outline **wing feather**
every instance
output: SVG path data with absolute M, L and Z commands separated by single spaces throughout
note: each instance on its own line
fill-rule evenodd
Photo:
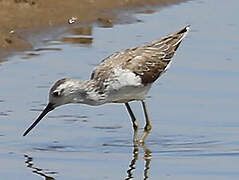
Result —
M 186 35 L 189 30 L 188 26 L 183 29 L 177 32 L 167 36 L 159 40 L 143 46 L 131 48 L 121 52 L 118 52 L 108 57 L 102 61 L 100 65 L 95 68 L 91 75 L 91 79 L 95 79 L 98 81 L 105 81 L 110 75 L 113 71 L 114 68 L 130 69 L 132 71 L 136 74 L 140 76 L 143 84 L 153 83 L 161 74 L 167 70 L 167 67 L 179 46 L 182 40 Z

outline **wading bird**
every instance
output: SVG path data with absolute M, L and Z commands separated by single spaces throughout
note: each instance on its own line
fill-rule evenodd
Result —
M 151 122 L 145 101 L 146 96 L 153 83 L 169 68 L 172 59 L 181 42 L 188 32 L 189 30 L 189 25 L 179 31 L 169 35 L 157 41 L 141 46 L 128 49 L 113 54 L 102 61 L 92 72 L 90 80 L 83 81 L 74 79 L 66 78 L 58 80 L 51 88 L 49 94 L 49 103 L 32 125 L 24 132 L 23 136 L 27 135 L 39 122 L 46 114 L 61 105 L 72 103 L 79 103 L 94 106 L 101 105 L 107 103 L 124 103 L 132 121 L 134 132 L 133 139 L 134 143 L 143 143 L 148 135 L 152 127 Z M 141 101 L 142 104 L 146 122 L 143 134 L 139 140 L 137 135 L 138 129 L 138 123 L 132 110 L 129 104 L 132 101 Z

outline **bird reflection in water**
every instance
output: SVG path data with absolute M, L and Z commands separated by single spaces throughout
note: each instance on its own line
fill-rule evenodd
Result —
M 147 180 L 149 177 L 149 172 L 151 160 L 151 154 L 152 154 L 151 150 L 144 145 L 140 145 L 142 146 L 134 146 L 132 154 L 132 158 L 129 164 L 129 166 L 127 172 L 127 176 L 125 179 L 125 180 L 129 180 L 134 179 L 133 173 L 136 168 L 136 164 L 139 157 L 140 151 L 139 153 L 140 148 L 142 148 L 144 152 L 144 157 L 143 155 L 144 163 L 145 163 L 144 166 L 143 180 Z M 58 173 L 57 172 L 49 171 L 36 167 L 33 162 L 33 158 L 27 155 L 24 155 L 25 159 L 25 163 L 28 168 L 32 169 L 32 172 L 45 178 L 45 180 L 54 180 L 56 179 L 49 175 L 53 175 Z
M 142 148 L 144 151 L 144 159 L 145 163 L 144 168 L 144 173 L 143 173 L 144 175 L 143 180 L 147 180 L 149 177 L 148 173 L 150 168 L 151 159 L 151 155 L 152 153 L 150 149 L 143 145 L 141 146 L 134 146 L 132 157 L 132 159 L 129 165 L 129 167 L 127 171 L 127 178 L 126 176 L 125 180 L 129 180 L 134 178 L 133 176 L 133 172 L 136 168 L 136 163 L 139 157 L 139 148 Z
M 35 167 L 33 163 L 33 158 L 27 155 L 24 155 L 25 159 L 26 157 L 25 163 L 28 168 L 32 169 L 32 172 L 45 178 L 45 180 L 56 180 L 52 177 L 48 175 L 50 174 L 57 174 L 57 172 L 53 172 L 51 171 L 45 172 L 45 170 L 40 168 Z

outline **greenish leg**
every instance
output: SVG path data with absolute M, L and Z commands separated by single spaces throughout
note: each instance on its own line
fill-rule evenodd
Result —
M 142 102 L 141 100 L 142 104 L 144 112 L 146 123 L 144 129 L 144 131 L 142 137 L 141 137 L 139 142 L 142 144 L 143 144 L 146 138 L 150 132 L 152 128 L 151 121 L 149 117 L 148 111 L 146 105 L 146 104 L 142 99 Z

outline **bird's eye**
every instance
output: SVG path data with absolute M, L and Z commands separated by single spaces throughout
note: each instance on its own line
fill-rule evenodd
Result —
M 55 97 L 58 97 L 62 94 L 58 91 L 55 91 L 51 94 Z
M 52 94 L 54 97 L 58 97 L 59 96 L 59 92 L 58 91 L 54 91 L 56 92 L 52 92 L 54 93 Z
M 64 89 L 59 89 L 61 90 L 58 89 L 52 92 L 52 96 L 57 97 L 59 97 L 63 95 Z

